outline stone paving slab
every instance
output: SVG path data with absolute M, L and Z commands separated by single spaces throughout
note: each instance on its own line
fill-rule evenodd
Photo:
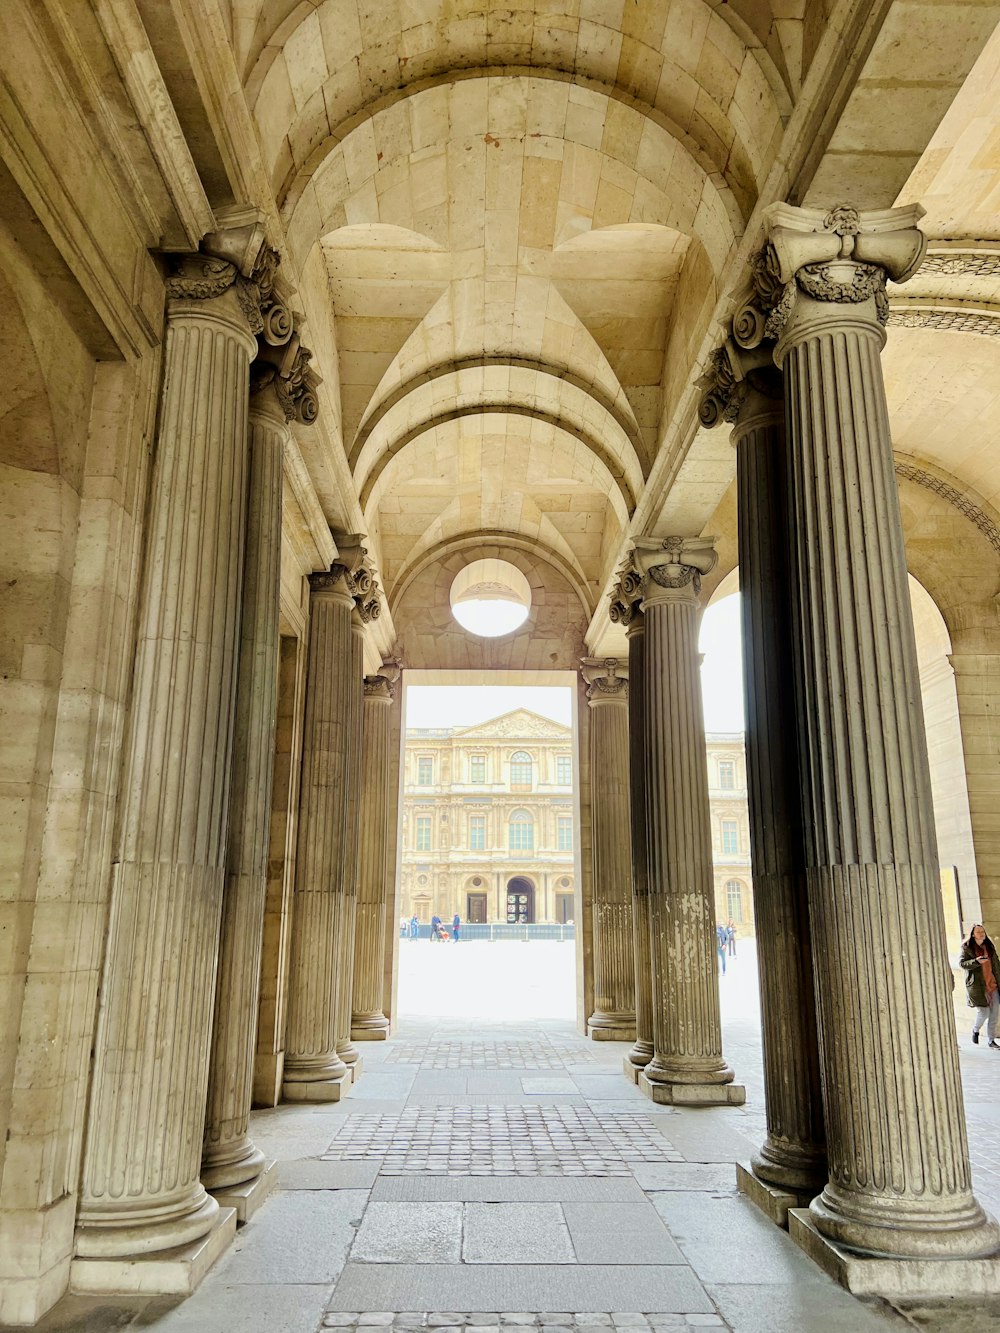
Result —
M 229 1285 L 207 1279 L 193 1298 L 162 1317 L 147 1323 L 148 1313 L 133 1327 L 153 1328 L 158 1333 L 219 1333 L 224 1329 L 240 1333 L 315 1333 L 329 1296 L 329 1285 L 294 1284 L 270 1285 Z
M 351 1262 L 400 1263 L 458 1263 L 462 1260 L 463 1204 L 459 1202 L 376 1202 L 369 1203 L 350 1252 Z
M 284 1190 L 316 1190 L 369 1189 L 374 1185 L 378 1174 L 378 1161 L 347 1162 L 327 1161 L 320 1158 L 306 1158 L 282 1162 L 278 1169 L 278 1186 Z
M 680 1250 L 661 1221 L 654 1207 L 646 1200 L 629 1202 L 564 1202 L 562 1209 L 578 1262 L 586 1264 L 602 1263 L 645 1264 L 681 1264 L 686 1262 Z
M 662 1131 L 682 1158 L 690 1162 L 715 1163 L 746 1161 L 756 1150 L 758 1145 L 732 1128 L 732 1119 L 719 1114 L 712 1108 L 699 1108 L 686 1114 L 671 1118 L 669 1124 L 662 1127 Z
M 829 1287 L 818 1287 L 815 1281 L 789 1285 L 710 1285 L 709 1292 L 733 1333 L 904 1333 L 913 1327 L 888 1309 L 867 1305 L 831 1282 Z M 979 1309 L 975 1326 L 948 1325 L 952 1333 L 981 1333 L 989 1324 Z
M 515 1201 L 536 1202 L 591 1201 L 642 1202 L 645 1196 L 635 1181 L 627 1177 L 511 1176 L 453 1176 L 379 1175 L 370 1196 L 373 1201 L 443 1201 L 447 1200 L 497 1202 Z
M 406 1105 L 427 1107 L 450 1106 L 497 1106 L 533 1104 L 541 1106 L 551 1106 L 574 1105 L 584 1107 L 588 1105 L 583 1096 L 577 1093 L 498 1093 L 481 1092 L 477 1093 L 414 1093 L 409 1098 Z
M 544 1333 L 560 1330 L 564 1333 L 580 1333 L 584 1330 L 612 1333 L 620 1329 L 635 1333 L 657 1333 L 659 1329 L 726 1328 L 723 1319 L 716 1314 L 640 1313 L 567 1312 L 536 1314 L 525 1312 L 511 1313 L 481 1312 L 448 1312 L 428 1314 L 416 1312 L 336 1312 L 327 1313 L 322 1327 L 340 1329 L 347 1333 L 357 1330 L 388 1328 L 414 1333 L 424 1329 L 439 1330 L 449 1328 L 466 1330 L 470 1333 L 494 1333 L 500 1328 L 519 1330 L 539 1329 Z
M 555 1203 L 484 1202 L 465 1204 L 462 1258 L 466 1264 L 571 1264 L 577 1261 L 561 1206 Z
M 220 1259 L 211 1277 L 227 1284 L 329 1284 L 339 1275 L 367 1202 L 367 1192 L 358 1190 L 277 1192 L 254 1220 L 238 1232 L 233 1250 Z
M 734 1193 L 737 1189 L 735 1166 L 731 1163 L 637 1163 L 634 1168 L 633 1175 L 637 1184 L 646 1192 L 680 1190 Z
M 446 1297 L 449 1309 L 469 1311 L 524 1310 L 528 1312 L 578 1310 L 610 1312 L 636 1308 L 677 1313 L 715 1313 L 715 1309 L 691 1269 L 685 1266 L 525 1265 L 384 1265 L 347 1263 L 336 1285 L 329 1306 L 331 1310 L 355 1311 L 371 1309 L 395 1311 L 440 1310 Z

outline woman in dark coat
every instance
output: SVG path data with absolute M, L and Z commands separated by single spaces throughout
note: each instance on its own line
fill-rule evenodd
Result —
M 977 1010 L 972 1032 L 972 1042 L 978 1045 L 980 1031 L 985 1021 L 987 1025 L 988 1046 L 994 1049 L 1000 1049 L 996 1040 L 998 1019 L 1000 1015 L 1000 962 L 995 948 L 981 923 L 972 927 L 969 938 L 963 945 L 960 958 L 960 965 L 965 971 L 969 1006 Z

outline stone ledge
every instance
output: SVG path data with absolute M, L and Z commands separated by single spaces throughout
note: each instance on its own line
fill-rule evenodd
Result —
M 685 1106 L 716 1105 L 744 1105 L 746 1096 L 745 1087 L 734 1083 L 722 1084 L 673 1084 L 650 1081 L 644 1072 L 640 1072 L 637 1082 L 640 1091 L 655 1103 L 659 1104 Z
M 767 1184 L 756 1177 L 749 1165 L 736 1162 L 736 1181 L 738 1190 L 777 1225 L 784 1229 L 788 1230 L 788 1214 L 790 1209 L 803 1209 L 807 1208 L 812 1196 L 808 1196 Z
M 236 1232 L 236 1210 L 231 1208 L 222 1208 L 210 1233 L 189 1245 L 144 1256 L 105 1258 L 74 1258 L 70 1268 L 70 1291 L 79 1294 L 146 1294 L 189 1295 L 196 1289 L 211 1268 L 232 1243 Z
M 337 1078 L 313 1082 L 285 1082 L 282 1086 L 282 1100 L 289 1102 L 339 1102 L 349 1091 L 353 1081 L 349 1071 Z
M 623 1071 L 626 1078 L 633 1083 L 637 1084 L 643 1067 L 632 1064 L 627 1055 L 623 1059 Z
M 362 1077 L 364 1069 L 364 1061 L 359 1055 L 356 1060 L 347 1066 L 351 1084 L 356 1083 Z
M 588 1025 L 588 1036 L 590 1040 L 603 1041 L 634 1042 L 636 1038 L 635 1026 L 607 1027 Z
M 874 1257 L 860 1256 L 844 1249 L 820 1234 L 806 1209 L 793 1208 L 788 1211 L 788 1229 L 790 1238 L 831 1277 L 856 1296 L 912 1300 L 958 1297 L 972 1298 L 1000 1294 L 1000 1254 L 981 1258 L 960 1258 L 935 1260 Z
M 357 1029 L 352 1029 L 351 1034 L 351 1040 L 355 1042 L 360 1041 L 387 1041 L 389 1034 L 389 1029 L 387 1024 L 385 1028 Z
M 278 1185 L 278 1174 L 276 1161 L 268 1161 L 259 1175 L 251 1181 L 241 1184 L 209 1191 L 222 1208 L 231 1208 L 235 1210 L 238 1224 L 243 1225 L 255 1214 Z

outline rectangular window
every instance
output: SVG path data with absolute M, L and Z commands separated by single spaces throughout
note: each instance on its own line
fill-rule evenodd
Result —
M 571 816 L 559 816 L 557 822 L 557 850 L 562 851 L 573 851 L 573 821 Z
M 734 761 L 728 760 L 719 760 L 719 785 L 721 789 L 730 790 L 735 789 L 735 765 Z
M 485 849 L 485 827 L 486 821 L 484 816 L 471 816 L 469 826 L 469 844 L 470 850 L 481 851 Z
M 534 823 L 527 820 L 519 820 L 514 818 L 509 825 L 509 848 L 510 852 L 519 851 L 532 851 L 534 846 Z
M 722 853 L 735 855 L 739 853 L 739 841 L 737 820 L 722 820 L 721 824 L 722 840 Z
M 486 781 L 486 758 L 482 755 L 475 755 L 470 757 L 470 782 L 473 784 L 484 784 Z
M 433 758 L 428 756 L 422 756 L 418 758 L 418 768 L 417 779 L 418 785 L 424 786 L 433 784 Z
M 431 850 L 431 831 L 432 821 L 430 816 L 422 816 L 416 818 L 416 851 L 427 851 Z
M 556 780 L 558 785 L 569 786 L 572 784 L 572 761 L 571 756 L 561 755 L 556 758 Z

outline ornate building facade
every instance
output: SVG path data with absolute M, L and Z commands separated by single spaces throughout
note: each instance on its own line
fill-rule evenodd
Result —
M 275 1188 L 275 1173 L 251 1134 L 250 1102 L 334 1103 L 361 1078 L 359 1043 L 385 1036 L 393 1019 L 399 673 L 571 674 L 577 690 L 578 1026 L 593 1037 L 633 1039 L 622 1073 L 659 1104 L 739 1104 L 745 1093 L 723 1051 L 713 934 L 715 879 L 697 653 L 700 608 L 737 566 L 742 595 L 749 821 L 764 1019 L 765 1134 L 740 1184 L 815 1259 L 867 1294 L 996 1293 L 1000 1229 L 973 1194 L 940 895 L 939 855 L 908 576 L 926 590 L 948 646 L 932 723 L 965 803 L 940 790 L 965 917 L 1000 937 L 1000 305 L 999 0 L 647 0 L 611 3 L 447 0 L 4 0 L 0 68 L 0 485 L 0 680 L 3 897 L 0 901 L 0 1323 L 32 1324 L 67 1291 L 189 1293 Z M 517 603 L 522 623 L 499 638 L 475 637 L 451 612 L 473 590 Z
M 404 773 L 401 870 L 402 913 L 426 924 L 435 912 L 449 923 L 456 912 L 467 923 L 531 924 L 574 921 L 578 816 L 574 796 L 574 752 L 572 730 L 527 709 L 519 709 L 487 722 L 461 729 L 407 729 Z

